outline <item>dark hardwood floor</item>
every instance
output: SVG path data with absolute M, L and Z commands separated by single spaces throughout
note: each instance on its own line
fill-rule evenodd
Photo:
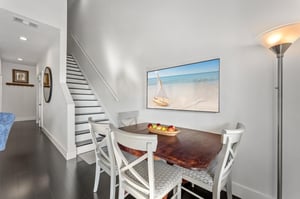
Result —
M 109 199 L 109 176 L 105 174 L 101 175 L 101 181 L 99 189 L 97 193 L 93 193 L 94 172 L 95 164 L 89 165 L 84 161 L 79 158 L 67 161 L 64 158 L 49 140 L 40 130 L 34 121 L 25 121 L 23 122 L 15 122 L 10 133 L 5 151 L 0 152 L 0 199 L 101 199 Z M 206 199 L 211 198 L 211 194 L 197 189 Z M 187 193 L 183 192 L 182 199 L 192 199 L 193 197 Z M 223 192 L 222 198 L 226 198 Z M 127 196 L 128 199 L 133 197 Z

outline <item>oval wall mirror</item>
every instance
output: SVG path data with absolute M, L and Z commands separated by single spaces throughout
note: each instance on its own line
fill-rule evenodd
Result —
M 47 66 L 44 71 L 43 80 L 43 91 L 45 102 L 48 103 L 50 102 L 52 94 L 52 73 L 50 67 Z

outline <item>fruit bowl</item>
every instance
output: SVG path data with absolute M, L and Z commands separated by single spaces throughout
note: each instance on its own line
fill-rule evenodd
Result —
M 168 126 L 157 124 L 148 124 L 148 128 L 149 132 L 162 135 L 171 136 L 176 136 L 180 131 L 173 126 L 174 125 Z

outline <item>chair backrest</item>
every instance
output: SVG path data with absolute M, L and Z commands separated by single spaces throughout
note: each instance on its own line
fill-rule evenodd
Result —
M 110 128 L 110 124 L 106 123 L 97 123 L 93 121 L 91 117 L 89 117 L 88 120 L 93 143 L 95 147 L 96 161 L 100 161 L 102 167 L 107 173 L 109 172 L 111 168 L 115 168 L 116 164 L 115 162 L 115 158 L 112 147 L 111 142 L 110 136 L 111 132 Z M 100 136 L 101 138 L 100 142 L 99 139 L 97 140 Z
M 118 115 L 119 127 L 127 126 L 137 124 L 137 120 L 139 113 L 138 111 L 128 111 L 126 112 L 119 112 Z
M 230 176 L 232 169 L 233 164 L 235 160 L 237 153 L 238 146 L 245 128 L 243 124 L 239 123 L 238 122 L 236 129 L 232 129 L 232 130 L 225 129 L 223 130 L 222 141 L 223 146 L 221 151 L 219 162 L 215 172 L 214 181 L 214 185 L 213 189 L 217 189 L 220 190 L 226 184 L 227 180 Z
M 149 196 L 149 198 L 152 198 L 154 194 L 154 171 L 153 152 L 155 152 L 157 147 L 157 135 L 145 134 L 137 134 L 124 131 L 116 128 L 111 125 L 112 134 L 111 135 L 113 149 L 115 153 L 116 160 L 119 172 L 120 183 L 122 183 L 124 188 L 130 193 L 134 195 L 136 198 L 142 198 L 138 195 L 142 193 Z M 120 144 L 128 148 L 147 152 L 145 154 L 130 162 L 123 154 L 120 149 L 119 144 Z M 140 162 L 142 165 L 147 158 L 147 165 L 143 165 L 147 166 L 148 178 L 143 177 L 143 175 L 136 169 L 134 167 L 140 164 Z

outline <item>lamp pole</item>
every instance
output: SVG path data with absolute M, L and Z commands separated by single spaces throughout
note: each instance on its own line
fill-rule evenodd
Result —
M 282 199 L 282 178 L 283 152 L 282 154 L 283 148 L 283 127 L 282 123 L 283 113 L 283 57 L 285 52 L 291 45 L 294 42 L 300 37 L 300 22 L 296 22 L 298 23 L 293 23 L 278 27 L 268 31 L 264 33 L 261 37 L 261 41 L 264 46 L 268 48 L 276 54 L 278 63 L 277 78 L 277 87 L 276 85 L 277 93 L 277 199 Z
M 277 74 L 277 88 L 276 86 L 277 92 L 277 199 L 282 199 L 282 160 L 283 136 L 282 129 L 283 103 L 283 57 L 286 50 L 290 47 L 291 43 L 283 43 L 285 44 L 281 44 L 271 47 L 270 50 L 271 50 L 276 54 L 278 63 L 277 62 L 278 67 Z

